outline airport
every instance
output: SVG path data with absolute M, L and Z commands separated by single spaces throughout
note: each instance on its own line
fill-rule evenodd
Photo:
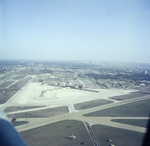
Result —
M 150 146 L 150 142 L 147 136 L 150 131 L 150 46 L 150 1 L 148 0 L 106 0 L 77 0 L 4 0 L 0 0 L 0 99 L 0 121 L 4 122 L 0 125 L 0 130 L 4 136 L 9 136 L 6 138 L 0 137 L 0 145 L 11 145 L 19 146 L 22 144 L 12 144 L 11 141 L 19 142 L 19 139 L 26 145 L 33 146 L 81 146 L 79 145 L 92 146 Z M 13 135 L 9 130 L 12 129 L 19 138 L 11 137 Z M 11 126 L 2 126 L 6 123 Z M 5 142 L 5 144 L 1 144 L 1 140 Z M 149 144 L 145 144 L 148 140 Z
M 105 128 L 104 132 L 110 128 L 114 128 L 112 132 L 117 130 L 119 134 L 122 130 L 128 135 L 133 134 L 133 139 L 129 142 L 135 144 L 141 143 L 145 132 L 146 132 L 146 124 L 149 118 L 147 115 L 147 111 L 141 106 L 146 104 L 147 102 L 146 107 L 150 107 L 148 103 L 150 99 L 149 93 L 147 88 L 140 90 L 136 88 L 127 89 L 119 88 L 99 88 L 97 84 L 92 79 L 88 78 L 82 78 L 76 75 L 83 71 L 79 71 L 74 73 L 74 77 L 70 80 L 70 78 L 64 80 L 65 76 L 60 75 L 55 72 L 52 74 L 47 73 L 43 73 L 39 75 L 33 74 L 31 75 L 27 74 L 21 76 L 19 72 L 14 74 L 13 73 L 0 76 L 1 80 L 1 98 L 1 102 L 0 107 L 6 114 L 9 120 L 14 124 L 16 128 L 27 142 L 32 145 L 36 141 L 31 139 L 28 133 L 31 132 L 34 136 L 34 130 L 42 129 L 47 127 L 46 131 L 41 130 L 37 133 L 41 133 L 45 135 L 47 130 L 52 128 L 51 125 L 55 125 L 57 130 L 59 131 L 58 127 L 61 129 L 65 123 L 70 123 L 65 127 L 73 127 L 74 125 L 78 126 L 74 129 L 63 129 L 65 133 L 61 133 L 61 136 L 56 138 L 62 140 L 64 144 L 81 145 L 96 145 L 96 146 L 109 144 L 112 145 L 117 145 L 119 142 L 115 139 L 113 135 L 106 138 L 102 138 L 102 133 L 97 132 L 96 128 Z M 41 141 L 37 139 L 36 145 L 42 145 Z M 7 94 L 8 98 L 6 102 L 3 97 Z M 141 125 L 138 125 L 136 121 L 140 121 Z M 139 105 L 139 114 L 136 108 Z M 72 74 L 67 73 L 66 77 L 67 76 L 71 76 Z M 123 143 L 124 139 L 122 139 L 119 141 Z M 78 132 L 78 128 L 83 130 Z M 72 138 L 72 141 L 67 140 Z M 57 125 L 63 125 L 60 127 Z M 66 72 L 64 69 L 64 73 Z M 52 135 L 54 134 L 50 133 Z

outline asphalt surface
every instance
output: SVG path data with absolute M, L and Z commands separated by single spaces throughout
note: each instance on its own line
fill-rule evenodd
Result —
M 78 120 L 82 121 L 86 123 L 95 124 L 100 124 L 115 127 L 121 128 L 134 131 L 145 133 L 146 129 L 146 128 L 141 127 L 137 126 L 124 124 L 110 121 L 113 119 L 149 119 L 148 117 L 86 117 L 82 115 L 86 114 L 100 110 L 101 110 L 113 107 L 138 101 L 143 101 L 141 100 L 149 99 L 150 97 L 150 96 L 144 96 L 144 97 L 130 100 L 126 101 L 124 101 L 117 103 L 112 103 L 108 105 L 101 106 L 88 109 L 78 111 L 74 112 L 69 112 L 69 113 L 57 116 L 45 118 L 27 118 L 29 119 L 24 118 L 16 119 L 21 121 L 22 120 L 29 121 L 29 123 L 24 125 L 19 126 L 15 127 L 19 130 L 17 131 L 22 131 L 34 128 L 48 124 L 49 124 L 60 121 L 68 119 L 69 120 Z M 20 112 L 18 111 L 14 112 L 13 113 L 13 114 L 18 113 Z M 33 111 L 33 109 L 31 109 L 27 111 Z M 24 111 L 20 111 L 21 114 Z M 8 114 L 10 114 L 9 112 Z

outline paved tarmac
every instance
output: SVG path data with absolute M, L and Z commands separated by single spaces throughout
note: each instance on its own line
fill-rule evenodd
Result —
M 118 103 L 112 103 L 108 105 L 105 105 L 92 108 L 78 111 L 74 112 L 70 112 L 66 114 L 61 115 L 47 118 L 31 118 L 25 119 L 27 118 L 20 118 L 16 120 L 21 121 L 29 121 L 29 123 L 24 125 L 18 126 L 16 128 L 19 132 L 22 131 L 23 131 L 37 127 L 53 123 L 64 120 L 77 120 L 81 121 L 85 123 L 86 122 L 91 124 L 98 124 L 115 127 L 138 132 L 144 133 L 146 132 L 146 128 L 145 128 L 138 126 L 131 125 L 119 123 L 111 121 L 113 119 L 150 119 L 147 117 L 86 117 L 82 115 L 86 114 L 100 110 L 103 110 L 109 108 L 118 106 L 135 102 L 144 100 L 150 98 L 150 96 L 143 96 L 142 98 L 140 97 L 135 99 L 123 101 Z M 31 111 L 34 109 L 31 109 L 27 111 Z M 15 113 L 19 113 L 18 111 L 16 112 L 12 112 Z M 23 112 L 22 110 L 21 112 Z
M 66 114 L 43 118 L 18 118 L 17 121 L 27 121 L 30 123 L 23 125 L 17 126 L 16 128 L 19 132 L 27 130 L 41 126 L 45 125 L 50 124 L 64 120 L 76 120 L 81 121 L 84 123 L 88 123 L 87 127 L 94 124 L 99 124 L 114 127 L 120 128 L 133 131 L 144 133 L 146 132 L 146 128 L 145 128 L 138 126 L 131 125 L 119 123 L 111 121 L 113 119 L 150 119 L 147 117 L 86 117 L 83 115 L 90 113 L 106 109 L 123 105 L 131 103 L 148 99 L 150 99 L 150 95 L 140 97 L 126 100 L 122 101 L 118 101 L 113 103 L 108 104 L 95 107 L 82 110 L 75 110 L 74 105 L 77 101 L 77 103 L 84 102 L 84 101 L 92 99 L 94 96 L 93 100 L 96 99 L 100 99 L 100 95 L 105 99 L 109 94 L 109 97 L 111 93 L 115 94 L 118 92 L 116 91 L 115 92 L 106 91 L 110 93 L 103 92 L 98 94 L 92 93 L 85 94 L 86 92 L 84 93 L 84 97 L 81 93 L 82 97 L 88 98 L 85 100 L 86 99 L 79 101 L 73 97 L 74 102 L 70 101 L 72 100 L 71 97 L 68 101 L 68 98 L 65 94 L 66 98 L 62 99 L 61 100 L 57 99 L 60 95 L 56 97 L 53 98 L 57 100 L 53 103 L 55 103 L 54 107 L 58 107 L 61 106 L 62 102 L 65 103 L 63 106 L 67 106 L 70 112 Z M 31 100 L 29 96 L 27 91 L 31 91 L 27 89 L 34 86 L 30 86 L 33 79 L 32 79 L 9 100 L 4 104 L 0 106 L 3 110 L 10 106 L 27 106 L 25 105 L 32 106 L 41 106 L 36 103 L 37 102 L 30 104 L 28 100 L 28 99 Z M 8 114 L 14 114 L 28 112 L 35 111 L 52 108 L 53 107 L 52 105 L 53 101 L 51 99 L 51 102 L 44 107 L 23 110 L 19 111 L 15 111 L 7 113 Z M 92 140 L 93 140 L 95 145 L 99 146 L 93 132 L 92 133 L 91 128 L 88 128 L 88 130 Z M 46 89 L 53 88 L 46 86 L 42 86 L 43 92 Z M 39 88 L 38 89 L 34 88 L 36 90 L 40 89 L 42 91 L 40 86 L 35 86 Z M 45 103 L 49 100 L 43 99 L 46 101 L 44 102 L 40 99 L 43 103 Z M 108 94 L 105 98 L 104 94 Z M 32 89 L 31 92 L 36 92 Z M 20 98 L 20 95 L 23 95 L 23 97 Z M 32 97 L 34 102 L 34 97 Z M 39 100 L 38 103 L 40 103 Z M 44 104 L 40 105 L 43 106 L 43 105 Z M 34 94 L 37 95 L 39 94 Z M 80 100 L 80 95 L 79 98 Z

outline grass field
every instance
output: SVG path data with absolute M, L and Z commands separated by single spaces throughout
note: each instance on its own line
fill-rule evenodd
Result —
M 139 91 L 137 92 L 133 92 L 129 94 L 123 95 L 118 96 L 110 97 L 110 99 L 118 100 L 118 101 L 130 99 L 144 96 L 150 94 L 148 93 Z
M 44 118 L 44 116 L 33 114 L 29 112 L 25 112 L 23 113 L 11 114 L 7 115 L 7 117 L 12 118 L 27 118 L 25 119 L 32 118 Z
M 18 90 L 16 89 L 0 89 L 0 104 L 3 104 L 13 96 Z
M 144 127 L 146 128 L 148 123 L 148 120 L 144 119 L 115 119 L 111 120 L 111 121 L 120 123 L 132 125 Z
M 102 146 L 109 146 L 110 144 L 114 144 L 116 146 L 141 146 L 142 144 L 143 139 L 144 135 L 143 133 L 140 133 L 132 131 L 116 128 L 107 126 L 99 125 L 93 125 L 92 127 L 93 131 L 95 134 L 98 140 Z M 110 142 L 106 141 L 109 139 L 113 140 Z
M 10 112 L 23 110 L 37 108 L 44 107 L 46 106 L 9 106 L 11 107 L 7 107 L 4 111 L 5 112 Z
M 142 87 L 140 88 L 141 92 L 145 93 L 150 94 L 150 87 Z
M 8 115 L 9 117 L 22 118 L 33 118 L 48 117 L 52 117 L 57 115 L 61 115 L 69 112 L 68 107 L 63 106 L 61 107 L 51 108 L 47 109 L 34 111 L 21 113 L 14 114 Z
M 23 87 L 30 79 L 31 81 L 31 77 L 29 77 L 25 79 L 21 81 L 20 81 L 15 84 L 9 87 L 11 88 L 15 88 L 19 89 Z
M 111 101 L 103 99 L 98 99 L 100 100 L 95 100 L 81 103 L 77 104 L 74 105 L 75 109 L 78 110 L 86 109 L 98 106 L 111 103 L 114 101 Z
M 0 83 L 0 88 L 4 88 L 13 83 L 15 81 L 7 81 L 5 82 L 1 84 Z
M 13 79 L 17 80 L 25 78 L 25 75 L 20 75 L 13 78 Z
M 12 123 L 14 126 L 18 126 L 23 125 L 29 123 L 28 121 L 16 121 Z
M 7 75 L 3 75 L 5 76 L 0 77 L 0 80 L 3 80 L 11 76 Z
M 85 127 L 83 123 L 79 121 L 75 121 L 68 120 L 64 121 L 63 121 L 47 125 L 32 129 L 27 131 L 21 132 L 21 134 L 29 146 L 34 146 L 32 145 L 41 146 L 49 146 L 47 145 L 56 146 L 80 146 L 82 141 L 83 143 L 84 141 L 84 145 L 89 146 L 93 146 L 93 144 Z M 75 140 L 71 140 L 66 136 L 74 134 L 77 138 Z
M 20 72 L 10 73 L 13 75 L 23 76 L 27 76 L 32 75 L 30 76 L 35 75 L 36 75 L 38 74 L 33 71 L 28 72 L 30 71 L 26 72 L 23 71 L 23 73 L 21 70 Z
M 150 99 L 148 99 L 146 100 L 140 101 L 124 105 L 122 105 L 120 106 L 107 109 L 95 112 L 84 115 L 85 116 L 89 116 L 93 117 L 97 116 L 95 117 L 102 116 L 118 117 L 147 117 L 149 116 L 150 108 Z

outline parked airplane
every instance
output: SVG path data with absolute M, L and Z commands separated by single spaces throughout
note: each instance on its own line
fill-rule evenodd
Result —
M 70 137 L 68 134 L 68 138 L 71 139 L 76 139 L 76 137 L 73 133 Z

